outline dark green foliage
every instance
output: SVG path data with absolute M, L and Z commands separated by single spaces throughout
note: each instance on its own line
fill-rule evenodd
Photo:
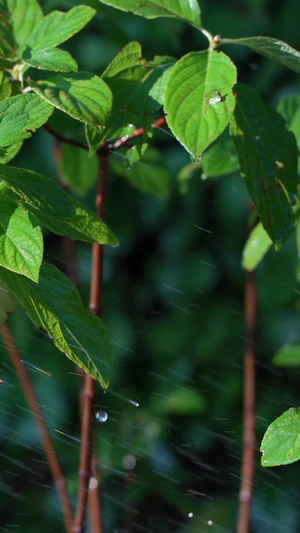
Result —
M 210 531 L 231 531 L 235 528 L 242 439 L 242 370 L 245 333 L 243 303 L 245 269 L 258 268 L 258 332 L 257 437 L 260 441 L 269 423 L 291 405 L 297 405 L 298 375 L 288 369 L 278 374 L 270 361 L 275 352 L 288 343 L 274 359 L 276 366 L 299 365 L 298 342 L 299 338 L 298 257 L 293 230 L 298 221 L 299 74 L 298 5 L 281 1 L 278 5 L 247 0 L 237 7 L 236 2 L 201 2 L 202 16 L 197 1 L 145 0 L 76 1 L 44 0 L 39 3 L 35 0 L 0 0 L 0 116 L 0 278 L 5 287 L 15 293 L 35 327 L 21 308 L 10 320 L 21 354 L 30 372 L 75 501 L 79 439 L 76 368 L 54 346 L 94 376 L 108 392 L 98 389 L 94 409 L 109 413 L 106 423 L 95 426 L 102 483 L 104 532 L 108 533 L 126 526 L 131 533 L 143 531 L 192 533 Z M 58 518 L 58 504 L 50 486 L 48 470 L 43 470 L 40 442 L 3 346 L 1 350 L 0 435 L 3 463 L 0 529 L 19 524 L 22 532 L 63 531 Z M 297 533 L 298 469 L 280 469 L 281 480 L 260 466 L 258 456 L 252 518 L 252 532 Z M 105 325 L 85 309 L 74 286 L 65 276 L 67 263 L 60 234 L 80 240 L 76 245 L 82 300 L 87 308 L 90 274 L 90 242 L 121 246 L 105 246 L 103 301 Z M 95 154 L 104 144 L 109 156 L 107 225 L 92 213 L 96 176 Z M 286 442 L 277 418 L 263 439 L 263 466 L 297 461 L 297 447 L 275 454 Z M 41 126 L 47 123 L 62 135 L 84 145 L 84 151 L 64 144 L 61 155 Z M 256 209 L 253 218 L 257 224 L 246 243 L 249 195 Z M 227 38 L 210 40 L 199 31 L 202 26 Z M 52 178 L 58 177 L 82 200 L 66 194 Z M 56 177 L 49 163 L 52 150 L 59 159 Z M 289 40 L 289 46 L 275 38 L 243 37 L 261 33 Z M 275 452 L 269 439 L 273 427 L 277 430 Z M 293 440 L 298 441 L 298 424 L 292 424 Z M 281 415 L 289 423 L 296 408 Z M 15 310 L 11 301 L 1 315 Z M 152 128 L 166 114 L 166 124 Z M 113 144 L 123 139 L 124 143 L 119 151 Z M 130 136 L 140 127 L 143 135 Z M 51 338 L 37 331 L 41 327 Z M 116 356 L 112 366 L 112 345 Z

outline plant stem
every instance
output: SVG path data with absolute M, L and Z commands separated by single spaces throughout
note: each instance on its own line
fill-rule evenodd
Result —
M 108 141 L 102 144 L 98 150 L 98 155 L 107 155 L 107 152 L 111 152 L 115 151 L 128 144 L 129 141 L 136 137 L 140 136 L 144 134 L 144 127 L 139 127 L 141 128 L 136 128 L 132 134 L 124 136 L 117 140 L 112 142 Z M 45 124 L 43 127 L 45 130 L 59 141 L 63 143 L 69 144 L 86 150 L 90 150 L 88 144 L 75 140 L 66 138 L 58 132 L 55 131 L 49 124 Z M 166 122 L 165 117 L 161 117 L 150 125 L 154 129 L 160 128 Z
M 91 462 L 93 457 L 92 440 L 92 415 L 93 401 L 95 393 L 95 381 L 91 376 L 85 375 L 82 393 L 82 420 L 81 443 L 79 471 L 79 484 L 77 505 L 74 526 L 74 533 L 82 533 L 84 530 L 84 524 L 89 484 L 91 473 Z M 95 242 L 92 247 L 92 267 L 89 308 L 91 312 L 97 315 L 101 313 L 102 264 L 103 254 L 103 247 Z M 103 153 L 98 156 L 99 165 L 97 193 L 96 194 L 95 209 L 96 213 L 100 218 L 104 218 L 105 195 L 108 161 L 108 153 Z
M 89 517 L 90 529 L 90 533 L 102 533 L 101 514 L 101 510 L 99 488 L 99 476 L 97 468 L 96 453 L 95 447 L 93 451 L 91 459 L 91 472 L 92 476 L 90 480 L 88 497 Z
M 249 529 L 251 504 L 254 473 L 255 449 L 255 339 L 256 317 L 256 293 L 255 276 L 254 272 L 248 272 L 246 281 L 245 294 L 246 332 L 246 341 L 244 361 L 244 416 L 243 453 L 241 475 L 241 482 L 239 494 L 239 515 L 237 533 L 248 533 Z
M 36 397 L 24 367 L 21 362 L 18 351 L 15 345 L 9 329 L 7 325 L 3 325 L 1 329 L 1 333 L 3 340 L 28 402 L 28 404 L 40 433 L 46 457 L 53 476 L 61 503 L 64 519 L 65 526 L 67 533 L 71 533 L 73 519 L 68 495 L 64 478 L 61 471 L 59 463 L 42 414 L 39 407 Z

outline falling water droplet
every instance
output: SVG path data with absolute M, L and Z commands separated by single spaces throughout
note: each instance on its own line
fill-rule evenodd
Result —
M 190 512 L 188 515 L 189 518 L 193 518 L 194 514 L 193 516 L 193 512 Z
M 208 520 L 208 525 L 211 526 L 214 524 L 212 520 Z
M 119 246 L 119 242 L 118 244 L 113 244 L 112 247 L 115 248 Z M 106 391 L 105 390 L 105 392 L 106 392 Z
M 100 410 L 95 413 L 95 417 L 98 422 L 103 423 L 107 421 L 108 417 L 108 416 L 107 412 Z
M 136 464 L 136 460 L 134 456 L 132 455 L 127 455 L 123 458 L 122 463 L 124 468 L 128 470 L 131 470 L 135 468 Z

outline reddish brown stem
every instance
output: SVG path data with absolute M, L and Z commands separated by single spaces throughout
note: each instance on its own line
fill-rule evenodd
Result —
M 90 533 L 102 533 L 101 514 L 100 498 L 99 489 L 99 476 L 97 468 L 96 454 L 96 450 L 94 448 L 91 459 L 91 472 L 92 476 L 90 479 L 88 498 L 89 516 L 90 529 Z
M 246 335 L 246 341 L 244 361 L 244 414 L 243 453 L 241 475 L 241 482 L 239 494 L 239 515 L 237 533 L 248 533 L 250 521 L 250 514 L 253 484 L 255 455 L 255 338 L 256 316 L 256 293 L 255 276 L 254 272 L 248 272 L 247 276 L 245 294 Z
M 86 374 L 82 394 L 82 420 L 81 443 L 79 473 L 79 483 L 78 496 L 74 526 L 74 533 L 82 533 L 84 530 L 84 523 L 91 470 L 91 461 L 93 457 L 92 442 L 92 413 L 93 401 L 95 393 L 95 380 L 90 376 Z M 102 262 L 103 254 L 103 250 L 102 245 L 94 243 L 92 249 L 92 267 L 89 310 L 98 316 L 101 311 Z M 108 161 L 108 153 L 99 154 L 99 163 L 98 184 L 96 196 L 95 209 L 96 213 L 100 218 L 104 218 L 105 195 Z
M 28 402 L 31 411 L 39 430 L 44 449 L 45 454 L 57 488 L 63 512 L 65 526 L 67 533 L 72 533 L 72 523 L 73 521 L 71 509 L 64 478 L 61 471 L 59 463 L 42 414 L 39 407 L 36 397 L 24 367 L 21 362 L 18 351 L 15 345 L 9 329 L 7 325 L 3 325 L 1 329 L 1 334 L 5 345 Z
M 98 155 L 105 155 L 109 152 L 115 151 L 127 145 L 129 141 L 136 137 L 140 136 L 144 134 L 144 127 L 139 127 L 141 128 L 136 128 L 132 134 L 124 136 L 119 139 L 115 141 L 110 141 L 103 143 L 97 151 Z M 67 138 L 54 130 L 49 124 L 45 124 L 43 127 L 46 131 L 56 138 L 59 141 L 63 143 L 72 145 L 89 151 L 89 146 L 85 143 L 75 140 Z M 166 121 L 165 117 L 161 117 L 150 125 L 154 130 L 162 126 Z

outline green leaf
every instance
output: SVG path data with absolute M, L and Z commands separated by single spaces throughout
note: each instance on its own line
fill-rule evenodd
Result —
M 277 366 L 283 367 L 296 366 L 300 365 L 300 346 L 299 342 L 294 344 L 289 344 L 282 346 L 272 359 L 272 363 Z
M 244 248 L 243 252 L 243 256 L 242 263 L 243 268 L 249 271 L 253 271 L 257 266 L 263 258 L 271 246 L 272 242 L 268 235 L 264 229 L 261 223 L 258 223 L 254 229 L 252 230 Z
M 89 157 L 91 157 L 95 155 L 102 142 L 103 136 L 104 127 L 94 126 L 87 124 L 85 124 L 85 132 L 87 143 L 89 147 Z
M 282 118 L 276 111 L 265 105 L 256 91 L 247 85 L 238 84 L 235 89 L 237 93 L 237 104 L 234 118 L 231 124 L 231 131 L 239 156 L 241 173 L 249 193 L 254 203 L 263 226 L 272 240 L 277 251 L 293 230 L 295 222 L 292 207 L 294 196 L 297 192 L 297 147 L 294 135 L 288 131 Z
M 158 399 L 154 399 L 152 402 L 153 408 L 161 413 L 166 413 L 184 416 L 194 415 L 202 412 L 206 404 L 204 397 L 195 389 L 191 388 L 174 388 L 168 395 L 164 395 Z
M 103 3 L 119 9 L 123 11 L 130 11 L 137 15 L 139 15 L 147 18 L 168 17 L 176 18 L 188 22 L 194 26 L 201 27 L 200 8 L 197 0 L 99 0 Z
M 10 161 L 15 157 L 22 147 L 23 143 L 23 141 L 20 142 L 4 148 L 2 156 L 0 153 L 0 163 L 5 164 L 6 164 Z
M 11 67 L 14 61 L 16 61 L 17 55 L 17 45 L 14 38 L 13 28 L 12 24 L 11 15 L 8 9 L 7 0 L 0 0 L 0 33 L 1 37 L 0 44 L 0 68 Z
M 6 76 L 5 76 L 4 72 L 0 71 L 0 102 L 7 99 L 10 96 L 11 92 L 11 86 L 12 88 L 9 78 Z
M 138 144 L 133 146 L 127 150 L 126 155 L 127 160 L 130 167 L 139 161 L 141 158 L 145 153 L 148 147 L 148 143 L 141 143 L 143 144 Z
M 152 147 L 147 150 L 141 161 L 133 165 L 131 169 L 123 165 L 123 163 L 116 159 L 113 163 L 113 168 L 116 173 L 123 176 L 134 186 L 143 193 L 153 194 L 160 197 L 167 197 L 170 193 L 170 176 L 168 171 L 165 167 L 163 158 L 159 151 Z
M 72 217 L 66 220 L 56 219 L 49 216 L 47 212 L 31 208 L 31 212 L 35 215 L 39 222 L 58 235 L 66 235 L 76 240 L 81 240 L 85 242 L 114 245 L 118 245 L 119 241 L 113 233 L 99 217 L 92 211 L 74 197 L 68 196 L 74 208 L 74 213 Z
M 96 11 L 90 7 L 84 5 L 80 5 L 70 9 L 66 14 L 59 11 L 53 11 L 42 19 L 29 38 L 26 42 L 26 46 L 31 49 L 35 50 L 54 47 L 64 42 L 77 33 L 94 17 Z
M 63 177 L 67 182 L 71 190 L 84 197 L 96 183 L 98 171 L 98 157 L 90 157 L 87 151 L 78 149 L 78 147 L 66 144 L 62 144 L 61 151 L 60 167 Z
M 234 172 L 240 168 L 239 161 L 235 146 L 232 140 L 228 140 L 228 141 L 216 143 L 206 151 L 202 159 L 204 177 L 203 175 L 202 178 L 206 177 L 206 178 L 222 176 Z
M 263 455 L 261 461 L 262 466 L 273 466 L 290 464 L 300 459 L 300 408 L 291 408 L 274 421 L 268 428 L 263 438 L 260 450 Z
M 5 323 L 7 319 L 8 315 L 13 313 L 17 310 L 18 306 L 18 301 L 13 293 L 12 293 L 0 284 L 0 327 L 2 327 Z
M 286 126 L 289 130 L 293 132 L 296 138 L 298 149 L 300 149 L 300 95 L 289 95 L 282 98 L 279 102 L 277 109 L 278 113 L 284 118 L 286 122 Z
M 37 0 L 0 0 L 0 10 L 2 14 L 0 21 L 0 33 L 8 44 L 10 49 L 10 54 L 6 54 L 7 50 L 3 49 L 0 43 L 0 59 L 1 56 L 10 58 L 15 61 L 21 57 L 24 47 L 37 26 L 43 17 L 43 13 Z M 6 32 L 3 35 L 2 31 Z
M 102 79 L 95 75 L 85 72 L 79 72 L 62 75 L 57 75 L 47 79 L 36 82 L 30 81 L 31 85 L 36 93 L 54 106 L 60 109 L 74 118 L 91 125 L 100 125 L 104 123 L 108 114 L 110 113 L 112 102 L 112 95 L 110 89 Z
M 172 58 L 156 58 L 151 62 L 147 62 L 142 57 L 142 50 L 139 43 L 134 42 L 127 44 L 102 75 L 113 93 L 113 104 L 111 115 L 108 120 L 105 129 L 97 134 L 89 131 L 87 136 L 89 145 L 94 151 L 96 147 L 95 140 L 99 143 L 132 135 L 136 128 L 143 128 L 143 142 L 153 135 L 152 123 L 161 116 L 158 112 L 162 105 L 164 90 L 170 68 L 174 61 Z
M 43 256 L 43 240 L 41 228 L 32 222 L 29 213 L 25 211 L 23 207 L 18 206 L 12 201 L 7 198 L 0 198 L 0 265 L 12 271 L 23 275 L 37 282 L 39 278 L 39 271 Z
M 196 160 L 200 158 L 203 152 L 223 131 L 231 119 L 235 106 L 235 98 L 232 92 L 232 88 L 236 81 L 236 68 L 229 58 L 224 54 L 209 50 L 198 52 L 192 52 L 182 57 L 171 70 L 166 86 L 164 107 L 167 114 L 167 123 L 174 134 Z
M 44 213 L 56 219 L 63 220 L 72 218 L 75 211 L 69 197 L 56 182 L 42 175 L 32 171 L 26 170 L 0 164 L 0 177 L 3 181 L 1 188 L 5 195 L 9 193 L 8 187 L 17 197 L 17 201 L 22 204 L 25 208 L 33 212 L 35 211 Z
M 298 216 L 296 228 L 296 242 L 297 246 L 298 258 L 300 258 L 300 217 L 298 212 Z
M 53 107 L 44 101 L 38 96 L 34 94 L 24 94 L 12 97 L 0 103 L 0 146 L 6 146 L 18 143 L 24 139 L 31 137 L 32 133 L 47 121 L 53 111 Z
M 142 49 L 140 43 L 133 41 L 125 45 L 123 49 L 118 54 L 107 67 L 102 74 L 102 78 L 110 78 L 122 73 L 126 75 L 126 71 L 135 67 L 141 66 L 145 66 L 146 60 L 142 56 Z
M 101 383 L 102 387 L 106 389 L 108 387 L 111 370 L 113 353 L 111 344 L 106 327 L 99 318 L 84 308 L 77 290 L 68 277 L 51 264 L 43 263 L 40 272 L 40 280 L 37 285 L 30 280 L 0 267 L 0 278 L 4 285 L 16 295 L 32 321 L 37 328 L 42 327 L 52 339 L 57 348 L 76 364 Z
M 95 15 L 95 10 L 87 6 L 76 6 L 67 13 L 63 13 L 58 11 L 54 11 L 42 19 L 26 43 L 26 47 L 22 56 L 22 61 L 26 64 L 38 68 L 57 71 L 77 71 L 78 67 L 76 62 L 68 52 L 58 49 L 53 48 L 68 39 L 83 28 L 91 19 Z
M 274 60 L 299 73 L 300 73 L 300 52 L 291 47 L 286 43 L 277 39 L 263 36 L 235 39 L 222 39 L 222 43 L 226 44 L 229 43 L 241 45 L 249 47 L 254 51 L 262 55 Z
M 78 66 L 76 62 L 68 52 L 61 50 L 57 48 L 45 48 L 31 51 L 26 51 L 23 56 L 24 63 L 30 66 L 40 69 L 51 70 L 59 72 L 78 71 Z

